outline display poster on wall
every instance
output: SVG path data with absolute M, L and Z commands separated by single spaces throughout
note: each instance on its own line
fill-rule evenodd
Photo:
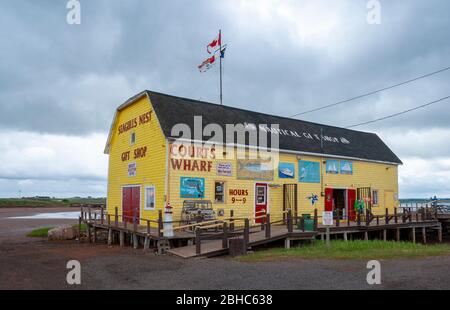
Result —
M 302 161 L 303 160 L 299 161 L 299 182 L 308 183 L 320 183 L 320 162 Z
M 204 198 L 205 190 L 205 182 L 204 178 L 186 177 L 180 177 L 180 197 L 183 198 Z
M 217 175 L 220 176 L 232 176 L 232 164 L 230 163 L 217 163 Z
M 342 160 L 340 163 L 340 173 L 343 174 L 353 174 L 353 163 L 350 161 L 346 161 Z
M 237 178 L 243 180 L 256 180 L 273 181 L 274 175 L 274 170 L 272 162 L 269 158 L 269 160 L 254 159 L 256 160 L 238 160 L 237 162 L 238 166 L 237 171 Z
M 332 226 L 333 224 L 333 212 L 331 211 L 324 211 L 322 214 L 322 225 L 327 226 Z
M 338 174 L 339 172 L 339 161 L 335 160 L 327 160 L 326 163 L 326 173 L 329 174 Z
M 281 162 L 280 164 L 279 162 L 278 173 L 279 178 L 288 178 L 292 179 L 295 178 L 295 165 L 292 163 L 285 163 Z
M 135 177 L 136 175 L 136 163 L 129 163 L 128 166 L 128 177 Z

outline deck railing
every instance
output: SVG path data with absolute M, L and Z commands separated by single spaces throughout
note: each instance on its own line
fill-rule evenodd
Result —
M 201 253 L 202 241 L 222 239 L 223 248 L 227 248 L 230 238 L 243 238 L 245 247 L 249 244 L 251 234 L 264 231 L 265 238 L 271 238 L 273 225 L 285 225 L 288 233 L 299 232 L 306 232 L 306 216 L 293 215 L 293 211 L 289 209 L 280 213 L 266 213 L 266 211 L 259 211 L 252 217 L 244 217 L 234 216 L 234 211 L 230 210 L 230 217 L 190 224 L 180 220 L 168 222 L 163 220 L 162 210 L 158 210 L 158 218 L 155 220 L 139 217 L 135 208 L 132 216 L 119 214 L 116 206 L 113 214 L 106 213 L 105 207 L 89 206 L 81 206 L 81 215 L 79 219 L 80 227 L 82 222 L 95 222 L 111 228 L 121 228 L 134 233 L 139 232 L 144 232 L 148 235 L 152 234 L 160 238 L 164 238 L 164 224 L 174 224 L 173 231 L 191 232 L 195 240 L 197 254 Z M 355 220 L 335 218 L 333 227 L 364 227 L 394 224 L 433 221 L 437 220 L 437 209 L 425 207 L 414 211 L 403 208 L 400 213 L 396 207 L 391 215 L 386 207 L 384 215 L 375 215 L 369 210 L 362 212 L 357 212 Z M 317 232 L 319 228 L 319 221 L 322 217 L 318 215 L 318 210 L 314 208 L 313 217 L 307 219 L 313 221 L 313 227 L 312 232 Z M 271 216 L 281 218 L 274 220 Z M 299 225 L 295 230 L 294 224 Z

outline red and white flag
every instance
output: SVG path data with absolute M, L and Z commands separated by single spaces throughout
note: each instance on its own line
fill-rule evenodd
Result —
M 198 66 L 200 72 L 204 72 L 212 67 L 212 66 L 216 60 L 217 56 L 215 55 L 212 56 L 208 58 L 204 61 L 203 61 L 201 65 Z
M 210 55 L 211 54 L 215 52 L 215 49 L 219 48 L 221 45 L 221 33 L 219 32 L 218 36 L 210 43 L 207 46 L 207 51 Z

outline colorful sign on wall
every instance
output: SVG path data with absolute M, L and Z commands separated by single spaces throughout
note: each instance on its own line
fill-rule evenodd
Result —
M 128 166 L 128 177 L 135 177 L 136 175 L 136 163 L 129 163 Z
M 280 162 L 279 165 L 278 170 L 278 174 L 279 178 L 291 178 L 291 179 L 295 178 L 295 165 L 292 163 L 284 163 Z
M 229 195 L 231 198 L 231 203 L 234 204 L 244 204 L 247 202 L 247 198 L 249 195 L 249 191 L 246 189 L 229 189 Z
M 353 174 L 353 163 L 350 161 L 346 161 L 342 160 L 340 163 L 340 173 L 343 174 Z
M 300 160 L 298 164 L 299 164 L 299 182 L 308 183 L 320 183 L 320 163 L 318 162 L 304 161 Z
M 238 160 L 237 163 L 238 164 L 237 171 L 237 178 L 244 180 L 257 180 L 272 181 L 274 177 L 274 169 L 271 160 L 264 160 L 256 159 L 254 160 Z
M 205 182 L 204 178 L 184 177 L 180 177 L 180 197 L 183 198 L 204 198 L 205 190 Z
M 338 174 L 339 172 L 339 161 L 337 160 L 327 160 L 326 163 L 326 173 L 329 174 Z
M 217 175 L 220 176 L 232 176 L 232 164 L 230 163 L 217 163 Z

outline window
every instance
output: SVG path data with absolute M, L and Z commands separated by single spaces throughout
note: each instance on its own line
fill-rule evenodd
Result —
M 372 198 L 373 206 L 378 206 L 379 202 L 379 195 L 378 190 L 373 190 L 372 193 Z
M 225 182 L 221 181 L 216 181 L 215 184 L 215 202 L 218 203 L 225 203 Z
M 136 133 L 134 132 L 132 132 L 130 138 L 130 145 L 134 145 L 136 141 Z
M 144 210 L 155 210 L 155 187 L 153 186 L 148 186 L 146 187 L 145 188 L 145 203 Z
M 256 188 L 257 204 L 266 204 L 266 187 L 264 186 L 257 186 Z

